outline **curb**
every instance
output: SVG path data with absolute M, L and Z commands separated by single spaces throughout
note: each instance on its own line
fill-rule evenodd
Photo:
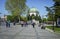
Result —
M 52 30 L 48 28 L 45 29 L 48 31 L 56 34 L 60 34 L 60 33 L 56 32 L 55 32 Z
M 55 32 L 54 31 L 48 28 L 45 29 L 49 31 L 51 32 Z

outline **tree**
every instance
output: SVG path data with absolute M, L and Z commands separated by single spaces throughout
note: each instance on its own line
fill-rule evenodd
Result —
M 52 17 L 53 13 L 52 15 L 49 11 L 47 15 L 48 15 L 47 21 L 48 20 L 49 21 L 53 21 Z
M 60 0 L 54 0 L 52 1 L 59 2 L 60 2 Z
M 11 15 L 7 15 L 7 19 L 9 22 L 9 19 L 12 23 L 13 19 Z
M 6 5 L 6 10 L 7 10 L 12 13 L 13 16 L 17 16 L 20 20 L 21 11 L 22 12 L 26 6 L 25 2 L 27 1 L 25 0 L 6 0 L 6 4 L 5 7 Z
M 55 15 L 60 16 L 59 13 L 60 15 L 60 1 L 55 1 L 57 0 L 53 1 L 56 3 L 54 5 Z
M 52 0 L 54 1 L 54 5 L 53 5 L 55 13 L 55 15 L 56 25 L 57 27 L 57 17 L 59 17 L 60 15 L 60 0 Z
M 48 21 L 52 21 L 56 19 L 54 19 L 54 14 L 53 9 L 52 9 L 49 7 L 45 7 L 48 12 L 47 16 L 48 16 L 47 20 L 48 18 Z

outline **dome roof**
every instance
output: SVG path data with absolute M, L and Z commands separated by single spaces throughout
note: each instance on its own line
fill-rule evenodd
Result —
M 37 12 L 39 11 L 35 8 L 32 8 L 28 11 L 31 12 Z

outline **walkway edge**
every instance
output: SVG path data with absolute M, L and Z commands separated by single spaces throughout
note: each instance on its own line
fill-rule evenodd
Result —
M 48 28 L 45 29 L 49 31 L 51 32 L 55 32 L 54 31 Z
M 48 28 L 44 29 L 46 30 L 53 33 L 58 34 L 60 34 L 60 33 L 55 32 L 52 30 Z

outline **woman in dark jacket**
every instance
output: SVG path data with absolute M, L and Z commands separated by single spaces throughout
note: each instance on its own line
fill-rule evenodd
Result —
M 35 25 L 34 21 L 32 24 L 33 28 L 34 28 Z

